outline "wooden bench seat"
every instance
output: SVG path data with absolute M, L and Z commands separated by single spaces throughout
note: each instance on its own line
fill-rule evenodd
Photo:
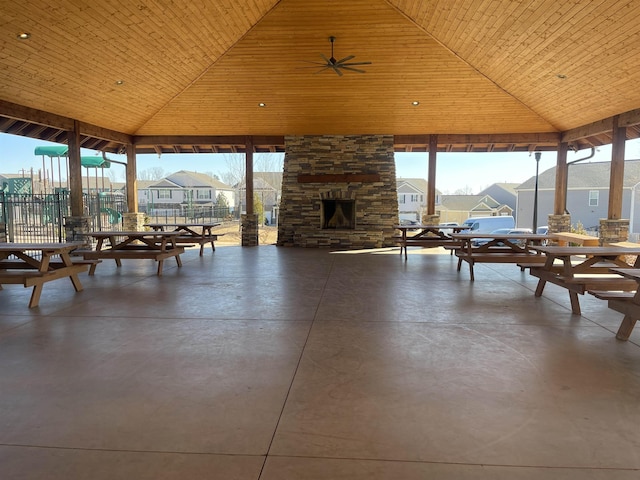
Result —
M 554 233 L 556 240 L 560 246 L 565 246 L 569 244 L 569 243 L 584 246 L 599 246 L 599 238 L 593 236 L 582 234 L 567 232 L 558 232 Z
M 215 241 L 217 241 L 219 236 L 223 236 L 225 233 L 216 233 L 218 234 L 204 235 L 196 235 L 196 236 L 187 234 L 178 236 L 175 238 L 175 242 L 179 244 L 196 244 L 200 246 L 200 256 L 204 255 L 203 254 L 204 247 L 207 243 L 211 245 L 212 251 L 215 251 Z
M 583 294 L 587 291 L 631 291 L 636 290 L 637 286 L 636 282 L 615 274 L 577 275 L 567 277 L 553 272 L 544 270 L 537 268 L 531 268 L 530 274 L 540 279 L 562 287 L 579 294 Z
M 109 249 L 95 250 L 77 250 L 73 253 L 82 255 L 84 259 L 90 261 L 110 259 L 114 259 L 118 267 L 122 266 L 120 260 L 127 259 L 150 259 L 158 262 L 158 268 L 157 273 L 161 276 L 163 265 L 163 261 L 168 258 L 175 257 L 180 267 L 181 265 L 180 254 L 184 253 L 184 247 L 181 246 L 167 249 L 163 251 L 159 250 L 153 250 L 145 249 L 132 246 L 130 248 L 113 250 Z M 89 275 L 93 275 L 95 271 L 98 262 L 93 262 L 90 266 Z
M 623 300 L 632 299 L 635 295 L 635 291 L 619 291 L 597 290 L 589 290 L 588 293 L 600 299 L 605 300 Z

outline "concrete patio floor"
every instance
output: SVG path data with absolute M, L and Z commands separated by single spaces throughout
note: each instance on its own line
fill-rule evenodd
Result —
M 94 276 L 80 275 L 85 289 L 77 294 L 67 280 L 46 283 L 39 308 L 27 309 L 30 290 L 10 284 L 0 291 L 0 479 L 223 479 L 228 480 L 363 479 L 637 479 L 640 473 L 640 327 L 627 343 L 614 339 L 622 316 L 591 296 L 580 297 L 583 316 L 571 315 L 568 292 L 549 284 L 542 298 L 534 298 L 536 279 L 512 265 L 476 265 L 476 282 L 470 282 L 466 264 L 456 273 L 456 258 L 436 250 L 410 249 L 406 263 L 396 249 L 352 252 L 262 246 L 251 248 L 222 246 L 199 257 L 195 248 L 184 253 L 182 269 L 167 260 L 162 278 L 155 275 L 155 263 L 143 260 L 101 263 Z

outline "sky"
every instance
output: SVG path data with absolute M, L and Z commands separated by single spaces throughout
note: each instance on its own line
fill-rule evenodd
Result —
M 462 190 L 466 193 L 477 193 L 494 183 L 522 183 L 536 174 L 536 162 L 532 154 L 524 152 L 514 153 L 437 153 L 436 187 L 442 194 L 452 194 Z M 217 174 L 220 178 L 227 169 L 227 159 L 230 154 L 163 154 L 160 158 L 154 154 L 141 154 L 136 156 L 138 173 L 160 167 L 166 175 L 182 170 Z M 21 173 L 23 169 L 28 173 L 32 167 L 36 173 L 44 167 L 42 157 L 34 154 L 35 147 L 56 144 L 19 136 L 0 133 L 0 174 L 14 174 Z M 396 153 L 396 172 L 398 177 L 409 178 L 427 178 L 428 153 Z M 556 160 L 556 152 L 542 152 L 539 167 L 539 173 L 555 166 Z M 627 141 L 625 152 L 625 159 L 640 159 L 640 140 Z M 611 146 L 607 145 L 597 149 L 595 157 L 591 161 L 610 161 Z M 124 165 L 112 164 L 110 179 L 116 181 L 124 181 Z M 574 153 L 569 151 L 567 162 L 590 155 L 590 149 Z M 108 154 L 107 158 L 126 163 L 126 156 Z M 82 149 L 82 156 L 101 155 L 97 152 Z M 51 170 L 50 158 L 46 157 L 44 166 L 45 170 Z M 54 177 L 58 177 L 58 167 L 54 160 Z M 62 168 L 62 179 L 67 176 Z M 278 159 L 282 159 L 282 154 L 276 154 Z

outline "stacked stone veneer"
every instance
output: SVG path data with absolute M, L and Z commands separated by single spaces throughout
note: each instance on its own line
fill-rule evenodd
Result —
M 377 248 L 396 245 L 393 240 L 394 226 L 398 220 L 398 212 L 393 135 L 352 135 L 348 136 L 285 136 L 285 155 L 277 246 L 326 247 L 344 249 Z M 347 198 L 355 200 L 356 216 L 355 229 L 321 229 L 321 206 L 323 198 Z M 306 183 L 298 183 L 298 175 L 336 175 L 349 174 L 379 175 L 379 181 L 363 182 L 341 182 L 337 181 Z
M 616 220 L 610 219 L 600 219 L 600 227 L 599 231 L 600 245 L 606 245 L 611 243 L 628 241 L 629 225 L 629 219 L 620 219 Z

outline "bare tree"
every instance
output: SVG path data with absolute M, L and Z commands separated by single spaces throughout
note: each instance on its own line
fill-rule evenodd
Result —
M 154 167 L 143 170 L 137 172 L 137 180 L 160 180 L 166 176 L 164 169 L 160 167 Z
M 456 195 L 473 195 L 472 187 L 468 185 L 466 185 L 462 188 L 458 189 L 453 193 Z

